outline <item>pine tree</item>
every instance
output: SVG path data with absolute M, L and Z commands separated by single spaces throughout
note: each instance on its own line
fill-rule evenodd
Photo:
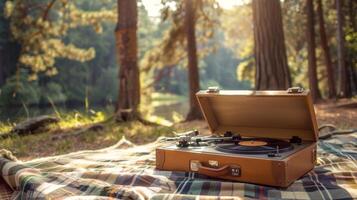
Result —
M 280 0 L 253 0 L 252 4 L 253 12 L 254 38 L 254 51 L 256 70 L 255 83 L 255 87 L 257 90 L 280 89 L 287 89 L 291 84 L 291 80 L 287 62 L 286 49 L 284 40 L 284 36 L 282 18 Z
M 10 22 L 11 35 L 14 40 L 21 45 L 19 63 L 18 67 L 26 67 L 32 70 L 32 75 L 28 78 L 31 80 L 37 79 L 37 73 L 45 73 L 48 75 L 55 75 L 57 71 L 55 64 L 55 60 L 61 58 L 83 62 L 93 59 L 95 56 L 95 52 L 93 48 L 80 48 L 70 43 L 66 43 L 63 39 L 68 33 L 72 29 L 82 26 L 92 26 L 99 34 L 102 30 L 101 23 L 107 21 L 115 21 L 116 13 L 109 10 L 93 11 L 86 11 L 79 9 L 74 1 L 64 0 L 29 1 L 17 0 L 13 1 L 6 1 L 4 13 Z
M 325 27 L 325 22 L 323 14 L 323 7 L 322 0 L 317 0 L 317 12 L 319 25 L 321 45 L 324 55 L 327 75 L 328 89 L 329 98 L 333 98 L 336 97 L 336 87 L 334 73 L 332 61 L 331 62 L 330 50 L 326 34 Z
M 202 115 L 196 98 L 196 93 L 199 89 L 199 74 L 198 69 L 197 52 L 196 48 L 195 25 L 195 11 L 193 7 L 193 0 L 185 0 L 185 21 L 186 33 L 187 47 L 188 67 L 189 89 L 190 109 L 187 115 L 186 120 L 188 121 L 196 119 L 202 119 Z
M 139 70 L 137 62 L 137 0 L 118 0 L 118 21 L 117 26 L 115 31 L 116 37 L 116 42 L 117 56 L 119 67 L 119 87 L 117 107 L 116 111 L 117 115 L 117 120 L 130 121 L 138 118 L 138 108 L 140 101 L 140 83 Z
M 318 87 L 317 69 L 316 60 L 316 46 L 315 42 L 314 15 L 314 8 L 313 1 L 311 0 L 307 0 L 306 2 L 307 14 L 307 27 L 306 32 L 307 36 L 308 56 L 308 71 L 309 85 L 312 95 L 313 100 L 316 101 L 320 99 L 321 99 L 321 94 Z
M 343 5 L 343 1 L 341 0 L 336 0 L 337 22 L 337 44 L 338 62 L 339 70 L 338 74 L 339 78 L 339 96 L 342 97 L 351 97 L 351 91 L 349 78 L 348 73 L 348 69 L 346 65 L 346 56 L 345 41 L 344 24 L 345 22 L 343 10 L 342 11 Z

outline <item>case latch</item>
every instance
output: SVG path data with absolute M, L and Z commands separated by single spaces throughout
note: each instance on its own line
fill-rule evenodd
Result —
M 208 93 L 218 93 L 220 91 L 219 87 L 215 86 L 213 87 L 207 87 L 209 88 L 205 91 Z
M 292 88 L 288 88 L 287 92 L 290 93 L 301 93 L 305 90 L 301 87 L 290 87 Z

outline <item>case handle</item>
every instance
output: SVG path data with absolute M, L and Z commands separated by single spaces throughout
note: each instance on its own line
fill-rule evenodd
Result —
M 198 168 L 198 172 L 199 174 L 203 174 L 209 176 L 220 176 L 229 175 L 231 171 L 229 165 L 225 165 L 219 168 L 213 168 L 200 165 Z
M 211 167 L 207 166 L 204 166 L 202 162 L 198 160 L 191 160 L 190 163 L 190 170 L 198 173 L 201 174 L 214 177 L 227 176 L 234 176 L 236 177 L 241 176 L 241 169 L 239 165 L 233 165 L 227 164 L 222 166 L 218 168 L 218 163 L 216 160 L 215 162 L 213 161 L 211 165 Z

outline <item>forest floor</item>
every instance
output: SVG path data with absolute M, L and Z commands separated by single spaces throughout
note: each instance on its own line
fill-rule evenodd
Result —
M 92 130 L 86 131 L 82 134 L 72 134 L 89 127 L 94 123 L 98 123 L 95 119 L 91 120 L 86 118 L 79 119 L 77 115 L 75 119 L 71 118 L 63 119 L 65 121 L 58 125 L 50 127 L 31 135 L 21 136 L 15 136 L 4 139 L 0 139 L 0 149 L 4 148 L 13 152 L 15 156 L 22 160 L 29 160 L 35 158 L 69 153 L 75 151 L 87 149 L 98 149 L 110 146 L 116 143 L 124 136 L 129 140 L 136 144 L 142 144 L 154 141 L 161 136 L 172 136 L 174 131 L 178 132 L 196 129 L 205 134 L 209 134 L 209 130 L 205 121 L 197 121 L 178 123 L 170 127 L 164 126 L 155 126 L 145 125 L 139 122 L 123 123 L 117 123 L 112 120 L 102 123 L 103 128 L 99 130 Z M 315 105 L 315 109 L 319 126 L 326 123 L 333 124 L 339 128 L 344 129 L 353 128 L 357 128 L 357 99 L 352 100 L 340 100 L 337 102 L 327 101 L 321 102 Z M 0 126 L 0 130 L 5 128 Z M 64 134 L 66 137 L 61 138 Z

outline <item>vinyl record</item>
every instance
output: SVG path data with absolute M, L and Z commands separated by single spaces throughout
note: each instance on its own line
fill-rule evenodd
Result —
M 267 138 L 248 138 L 246 139 L 242 139 L 237 142 L 225 143 L 216 145 L 216 150 L 224 152 L 232 153 L 247 154 L 264 154 L 273 153 L 277 152 L 277 148 L 278 148 L 280 153 L 288 151 L 293 149 L 293 146 L 288 142 L 282 140 Z

